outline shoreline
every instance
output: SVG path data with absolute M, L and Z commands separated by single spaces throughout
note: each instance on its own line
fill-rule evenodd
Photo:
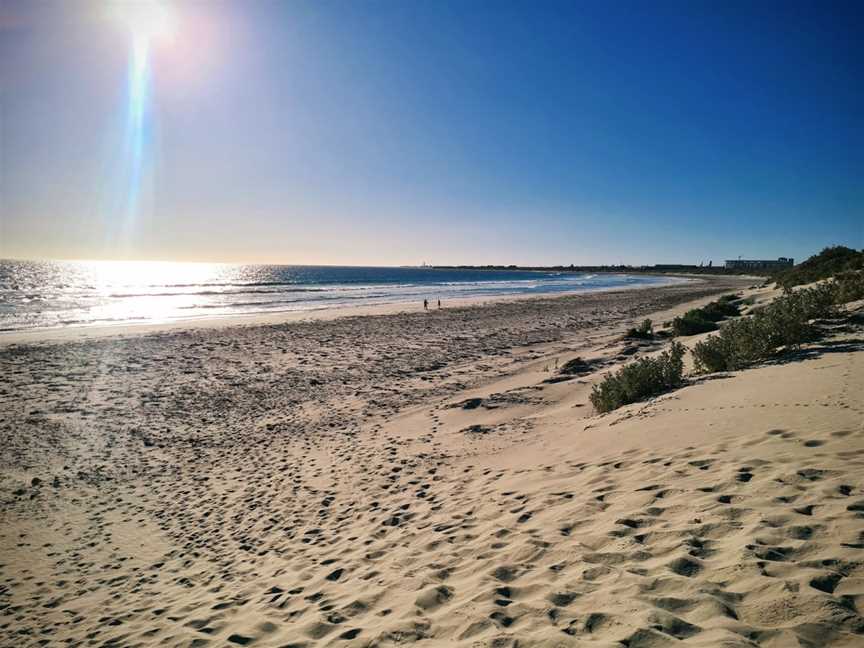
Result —
M 103 324 L 8 331 L 0 331 L 0 347 L 25 344 L 58 343 L 108 337 L 119 337 L 201 329 L 213 329 L 258 326 L 268 326 L 296 322 L 324 321 L 348 317 L 381 316 L 424 312 L 420 303 L 400 301 L 381 304 L 333 306 L 306 310 L 255 313 L 193 318 L 161 322 Z M 697 276 L 669 275 L 665 277 L 683 281 L 627 287 L 613 287 L 540 294 L 515 293 L 507 295 L 455 298 L 442 303 L 442 310 L 465 308 L 480 308 L 496 304 L 517 301 L 546 300 L 604 293 L 622 293 L 631 291 L 660 289 L 669 286 L 706 283 L 716 280 L 729 279 L 723 275 Z M 438 311 L 430 305 L 429 312 Z

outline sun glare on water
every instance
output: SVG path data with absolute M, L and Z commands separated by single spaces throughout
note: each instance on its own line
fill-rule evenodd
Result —
M 195 307 L 202 300 L 218 300 L 218 295 L 200 295 L 199 291 L 217 292 L 231 271 L 231 266 L 223 264 L 170 262 L 160 261 L 82 261 L 70 266 L 77 273 L 78 283 L 90 287 L 81 292 L 92 292 L 89 304 L 89 314 L 78 317 L 91 318 L 95 322 L 126 322 L 145 321 L 151 323 L 167 322 L 202 312 Z

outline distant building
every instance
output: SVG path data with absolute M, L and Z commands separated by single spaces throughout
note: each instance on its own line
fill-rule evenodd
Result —
M 790 268 L 795 264 L 792 258 L 781 257 L 776 260 L 745 260 L 741 259 L 731 260 L 725 260 L 725 266 L 727 269 L 740 270 L 776 270 L 786 268 Z

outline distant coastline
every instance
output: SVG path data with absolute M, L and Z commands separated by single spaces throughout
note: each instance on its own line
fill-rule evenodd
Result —
M 692 274 L 746 276 L 746 275 L 769 276 L 773 272 L 757 269 L 735 269 L 711 265 L 666 264 L 644 265 L 574 265 L 539 266 L 499 265 L 434 265 L 434 269 L 449 270 L 550 272 L 585 273 L 628 274 L 663 275 L 688 275 Z

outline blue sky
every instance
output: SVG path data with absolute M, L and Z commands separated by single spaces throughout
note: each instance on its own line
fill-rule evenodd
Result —
M 100 2 L 5 2 L 0 10 L 0 257 L 121 258 L 338 264 L 513 263 L 521 264 L 695 262 L 737 257 L 807 256 L 834 242 L 864 248 L 864 52 L 860 41 L 864 11 L 862 3 L 682 2 L 306 2 L 174 3 L 174 34 L 150 38 L 142 176 L 129 209 L 129 63 L 132 35 Z

